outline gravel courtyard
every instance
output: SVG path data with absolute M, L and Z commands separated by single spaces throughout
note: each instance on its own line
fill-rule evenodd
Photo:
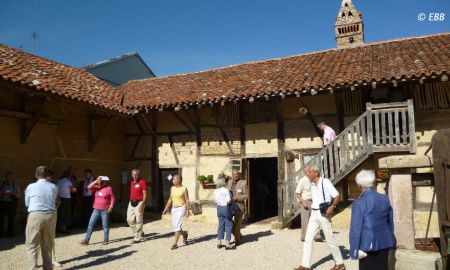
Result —
M 110 236 L 111 243 L 106 246 L 101 245 L 102 231 L 94 231 L 90 246 L 85 247 L 78 244 L 84 235 L 81 231 L 77 234 L 56 238 L 56 254 L 58 259 L 63 265 L 62 269 L 205 269 L 291 269 L 299 265 L 302 249 L 299 229 L 275 231 L 270 231 L 270 225 L 252 224 L 243 229 L 243 243 L 235 250 L 216 249 L 215 225 L 188 222 L 184 227 L 189 231 L 190 245 L 184 246 L 180 243 L 180 248 L 174 251 L 170 250 L 172 239 L 171 226 L 167 221 L 159 220 L 147 223 L 144 227 L 146 235 L 146 241 L 138 244 L 131 244 L 130 231 L 128 227 L 115 227 L 111 229 Z M 23 243 L 25 237 L 18 237 L 14 239 L 0 239 L 0 245 L 1 269 L 27 269 L 27 262 Z M 313 254 L 314 269 L 330 269 L 333 265 L 328 248 L 325 243 L 315 243 Z M 357 269 L 357 262 L 348 259 L 348 232 L 336 232 L 336 237 L 344 256 L 347 269 Z

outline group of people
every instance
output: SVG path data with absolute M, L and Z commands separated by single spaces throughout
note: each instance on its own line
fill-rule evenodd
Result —
M 37 269 L 38 249 L 40 245 L 43 262 L 43 269 L 49 269 L 61 265 L 56 259 L 55 244 L 54 240 L 57 229 L 64 231 L 70 223 L 70 215 L 71 203 L 69 194 L 77 190 L 66 172 L 60 180 L 54 183 L 53 173 L 46 166 L 39 166 L 36 170 L 35 174 L 37 181 L 29 185 L 25 191 L 25 205 L 28 211 L 27 223 L 25 232 L 26 236 L 26 249 L 31 269 Z M 103 176 L 93 177 L 92 170 L 86 168 L 83 183 L 83 194 L 90 198 L 86 200 L 91 209 L 85 238 L 79 244 L 88 245 L 93 231 L 98 219 L 102 220 L 103 234 L 103 245 L 107 245 L 109 241 L 109 216 L 113 209 L 116 201 L 109 177 Z M 135 168 L 132 172 L 132 178 L 130 192 L 130 200 L 127 212 L 127 221 L 133 232 L 133 243 L 143 241 L 143 214 L 147 197 L 146 193 L 147 187 L 145 180 L 141 179 L 139 170 Z M 2 194 L 9 194 L 13 192 L 2 191 Z M 21 196 L 19 191 L 15 197 Z M 8 181 L 7 186 L 11 185 Z
M 361 170 L 356 177 L 356 182 L 361 189 L 361 196 L 353 202 L 350 232 L 350 258 L 359 260 L 359 270 L 387 270 L 389 249 L 393 248 L 395 244 L 393 225 L 393 211 L 387 196 L 380 194 L 374 190 L 375 178 L 374 172 L 369 170 Z M 296 191 L 296 196 L 301 208 L 301 238 L 304 243 L 301 265 L 294 270 L 310 270 L 313 244 L 314 239 L 321 230 L 330 249 L 335 264 L 330 270 L 346 270 L 341 252 L 334 238 L 331 219 L 340 200 L 340 195 L 329 179 L 324 178 L 320 176 L 320 167 L 311 164 L 304 169 L 305 176 L 299 181 Z

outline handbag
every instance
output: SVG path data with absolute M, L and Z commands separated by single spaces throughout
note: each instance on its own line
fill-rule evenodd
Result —
M 233 198 L 232 193 L 230 190 L 231 201 L 229 206 L 230 210 L 231 216 L 234 216 L 238 211 L 238 206 L 235 200 Z
M 325 197 L 324 193 L 323 180 L 322 181 L 322 190 L 324 202 L 320 204 L 319 205 L 320 212 L 322 215 L 326 215 L 327 213 L 327 209 L 330 207 L 331 203 L 329 202 L 324 201 L 326 200 Z

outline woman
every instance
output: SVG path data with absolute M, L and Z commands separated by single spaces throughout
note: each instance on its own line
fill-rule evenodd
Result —
M 231 237 L 231 233 L 233 224 L 231 211 L 230 208 L 231 199 L 230 192 L 225 186 L 225 179 L 219 178 L 216 182 L 217 189 L 214 192 L 215 201 L 217 205 L 217 215 L 219 220 L 218 229 L 218 243 L 217 248 L 223 248 L 222 242 L 225 234 L 225 250 L 231 249 L 230 243 Z
M 104 234 L 104 238 L 103 245 L 107 245 L 109 242 L 109 215 L 112 211 L 114 206 L 115 201 L 115 197 L 112 189 L 109 185 L 109 178 L 104 176 L 99 176 L 95 181 L 88 185 L 88 188 L 94 195 L 93 211 L 90 219 L 85 239 L 80 242 L 81 245 L 88 245 L 91 236 L 95 225 L 99 217 L 101 217 Z
M 352 259 L 359 259 L 359 270 L 388 270 L 388 259 L 389 249 L 393 248 L 395 244 L 394 236 L 393 211 L 387 196 L 377 193 L 374 189 L 375 176 L 374 171 L 368 170 L 361 170 L 356 177 L 356 182 L 362 190 L 360 197 L 353 202 L 350 232 L 350 255 Z
M 180 175 L 175 175 L 172 180 L 173 185 L 170 191 L 170 196 L 168 200 L 165 208 L 162 215 L 166 214 L 170 206 L 172 205 L 171 213 L 172 217 L 172 223 L 173 229 L 175 233 L 174 242 L 171 248 L 173 250 L 178 248 L 178 242 L 180 235 L 182 235 L 184 244 L 187 245 L 188 243 L 188 235 L 187 231 L 183 231 L 182 228 L 183 221 L 185 216 L 188 217 L 190 208 L 188 190 L 182 184 L 182 179 Z

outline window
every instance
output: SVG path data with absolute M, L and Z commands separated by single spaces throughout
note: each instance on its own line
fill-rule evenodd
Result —
M 351 11 L 349 11 L 348 14 L 349 17 L 352 17 L 353 15 Z
M 234 159 L 230 161 L 231 165 L 231 171 L 236 170 L 241 171 L 241 160 L 239 159 Z
M 349 42 L 352 43 L 354 42 L 354 38 L 353 37 L 349 37 Z
M 341 16 L 341 17 L 345 17 L 345 13 L 343 12 Z

